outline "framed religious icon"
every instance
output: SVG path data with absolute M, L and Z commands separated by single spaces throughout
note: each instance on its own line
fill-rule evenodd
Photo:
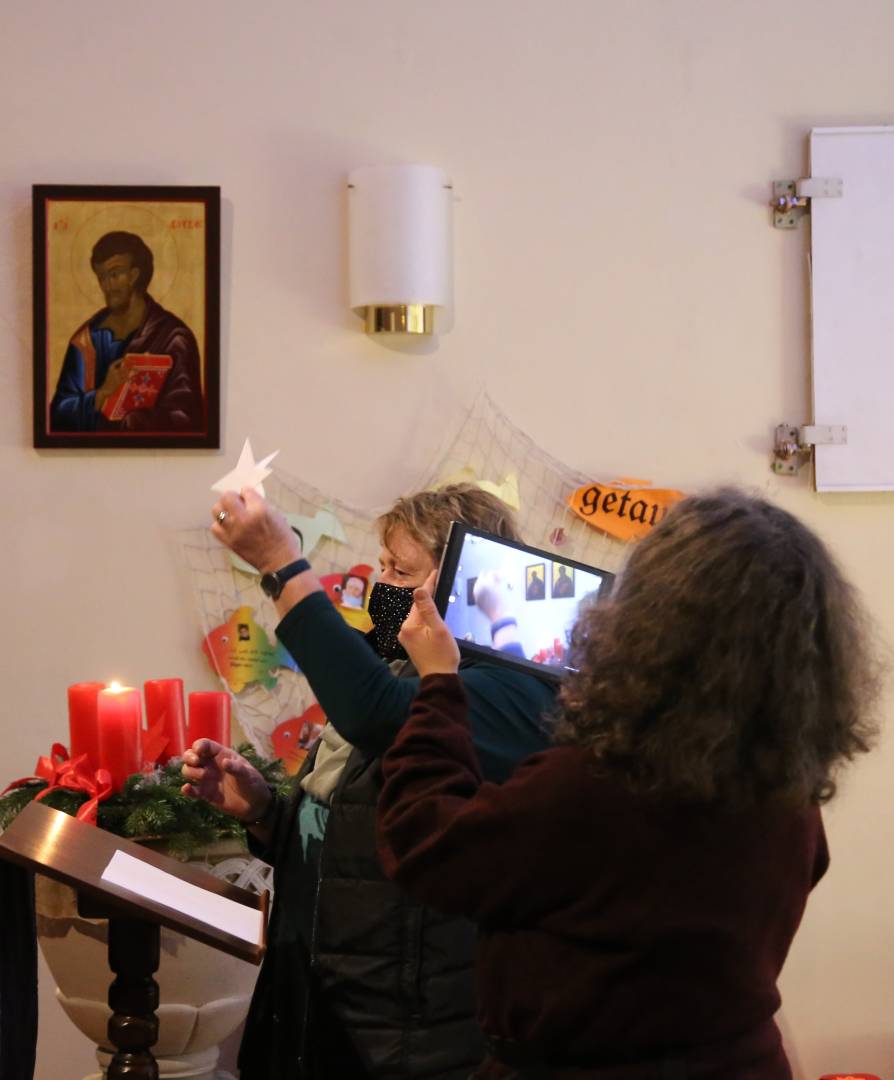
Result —
M 34 292 L 34 446 L 39 447 L 219 448 L 220 189 L 216 187 L 164 187 L 37 185 L 33 189 Z
M 545 576 L 545 563 L 541 562 L 533 564 L 527 566 L 525 573 L 525 599 L 528 601 L 544 599 L 546 595 Z
M 555 599 L 575 598 L 575 570 L 561 562 L 552 562 L 551 597 Z

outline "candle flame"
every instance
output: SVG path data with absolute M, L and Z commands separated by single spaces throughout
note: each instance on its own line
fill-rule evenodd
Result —
M 121 684 L 117 680 L 113 680 L 110 684 L 108 688 L 111 692 L 116 694 L 121 692 L 123 688 Z

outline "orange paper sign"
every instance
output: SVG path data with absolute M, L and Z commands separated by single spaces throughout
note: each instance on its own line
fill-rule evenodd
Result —
M 618 539 L 629 541 L 643 538 L 663 519 L 669 508 L 684 497 L 684 493 L 670 489 L 653 489 L 648 486 L 631 486 L 620 483 L 594 483 L 574 491 L 568 501 L 572 510 L 588 524 Z

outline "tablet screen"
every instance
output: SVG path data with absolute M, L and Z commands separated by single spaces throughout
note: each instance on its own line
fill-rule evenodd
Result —
M 614 574 L 489 534 L 454 522 L 442 562 L 435 599 L 443 618 L 466 655 L 474 654 L 525 669 L 558 676 L 567 668 L 567 655 L 572 631 L 582 605 L 590 605 L 610 592 Z

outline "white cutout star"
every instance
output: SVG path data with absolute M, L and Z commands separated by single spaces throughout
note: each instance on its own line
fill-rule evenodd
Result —
M 234 469 L 212 485 L 211 490 L 221 493 L 231 491 L 240 492 L 245 488 L 254 488 L 262 497 L 266 497 L 263 485 L 263 480 L 273 473 L 268 464 L 278 455 L 279 450 L 275 451 L 256 463 L 250 444 L 250 439 L 246 438 L 238 461 Z

